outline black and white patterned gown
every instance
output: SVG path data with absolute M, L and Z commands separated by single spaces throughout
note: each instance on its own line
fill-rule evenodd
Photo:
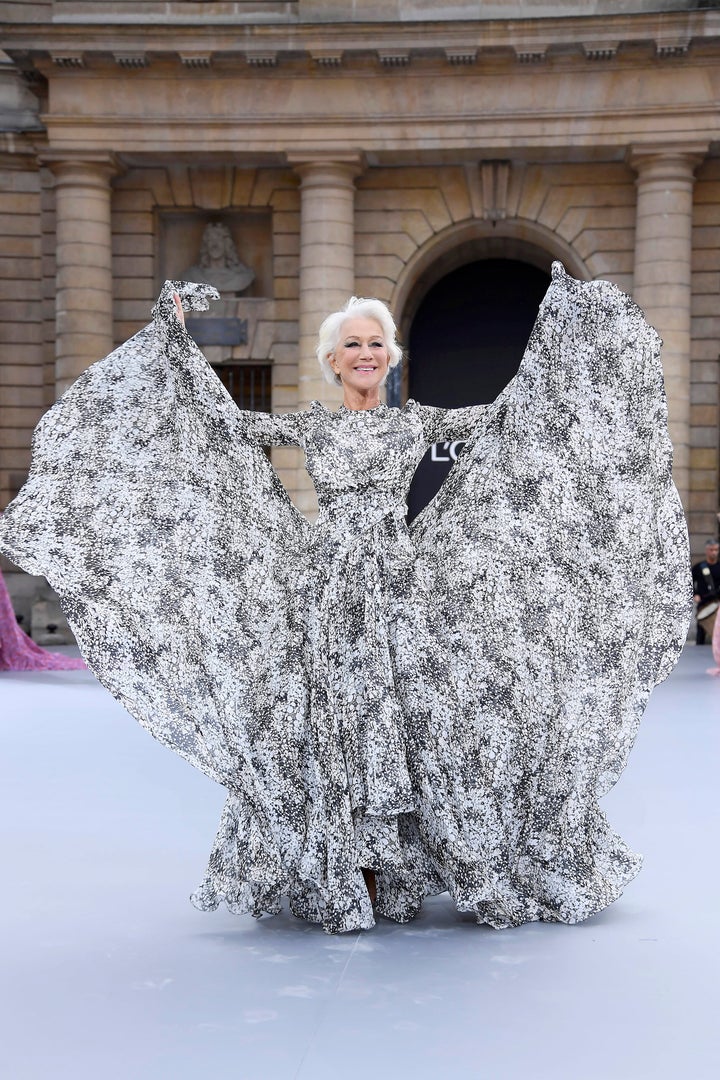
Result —
M 448 890 L 457 907 L 498 928 L 540 919 L 576 922 L 615 901 L 641 861 L 611 829 L 597 803 L 621 773 L 651 688 L 669 673 L 684 642 L 692 605 L 686 528 L 673 482 L 657 336 L 630 299 L 608 282 L 576 282 L 557 265 L 520 370 L 493 405 L 449 411 L 416 404 L 357 412 L 314 404 L 306 413 L 274 415 L 239 412 L 172 311 L 172 290 L 179 287 L 187 308 L 205 307 L 212 288 L 167 282 L 150 326 L 82 375 L 37 427 L 31 477 L 2 520 L 2 550 L 31 572 L 45 574 L 58 593 L 89 665 L 105 685 L 152 734 L 227 788 L 228 796 L 206 876 L 192 900 L 206 910 L 224 900 L 234 912 L 276 912 L 287 895 L 293 912 L 334 932 L 370 927 L 374 918 L 360 867 L 376 869 L 379 912 L 401 921 L 413 918 L 425 895 Z M 404 495 L 427 444 L 444 439 L 468 439 L 465 451 L 431 505 L 407 529 Z M 320 516 L 313 526 L 292 507 L 262 447 L 300 444 L 320 499 Z

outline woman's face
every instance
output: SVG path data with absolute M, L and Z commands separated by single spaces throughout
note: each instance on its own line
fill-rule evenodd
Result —
M 340 340 L 334 354 L 330 359 L 331 367 L 340 378 L 344 387 L 360 391 L 368 391 L 380 386 L 388 372 L 389 360 L 388 352 L 380 324 L 372 318 L 357 316 L 346 319 L 341 328 Z

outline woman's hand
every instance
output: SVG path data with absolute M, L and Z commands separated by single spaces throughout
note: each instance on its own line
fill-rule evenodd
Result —
M 185 324 L 185 320 L 182 302 L 178 293 L 173 293 L 173 299 L 175 306 L 176 314 L 179 321 L 184 327 Z

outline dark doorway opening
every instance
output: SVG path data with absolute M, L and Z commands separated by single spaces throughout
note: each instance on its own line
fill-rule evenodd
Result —
M 550 274 L 522 261 L 506 259 L 488 259 L 467 264 L 449 273 L 430 289 L 422 301 L 412 322 L 409 335 L 409 396 L 424 404 L 452 407 L 492 402 L 517 372 L 542 299 L 550 283 Z M 450 469 L 461 444 L 440 444 L 431 447 L 418 467 L 409 495 L 409 516 L 411 520 L 433 498 Z

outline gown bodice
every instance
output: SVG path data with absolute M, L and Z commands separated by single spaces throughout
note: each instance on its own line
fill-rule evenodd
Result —
M 313 403 L 304 443 L 306 468 L 312 479 L 319 498 L 326 502 L 337 496 L 378 492 L 403 500 L 417 465 L 427 446 L 420 417 L 410 406 L 400 409 L 380 405 L 373 409 L 353 411 L 343 407 L 331 413 L 321 405 Z
M 307 411 L 297 413 L 271 414 L 246 411 L 237 414 L 237 436 L 247 442 L 268 446 L 297 445 L 303 447 L 306 467 L 318 496 L 321 528 L 333 516 L 339 528 L 341 519 L 350 511 L 354 529 L 363 520 L 374 520 L 377 511 L 385 509 L 404 515 L 406 511 L 406 496 L 417 465 L 430 444 L 445 439 L 464 439 L 470 436 L 488 407 L 481 405 L 453 409 L 421 405 L 410 398 L 401 409 L 381 404 L 369 410 L 352 410 L 342 405 L 335 411 L 314 400 Z

